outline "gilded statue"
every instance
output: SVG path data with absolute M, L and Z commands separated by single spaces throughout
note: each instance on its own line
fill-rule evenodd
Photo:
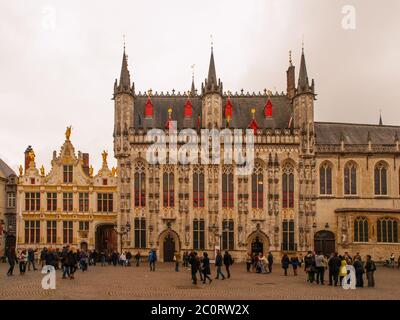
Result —
M 22 176 L 23 174 L 23 167 L 21 164 L 19 167 L 19 175 Z
M 90 165 L 89 170 L 89 176 L 92 177 L 93 175 L 94 170 L 92 165 Z
M 45 169 L 43 165 L 42 165 L 40 169 L 40 172 L 41 176 L 45 176 Z
M 116 168 L 114 167 L 112 167 L 111 172 L 112 176 L 114 177 L 116 174 Z
M 72 126 L 68 126 L 70 127 L 67 127 L 65 134 L 66 140 L 69 141 L 70 139 L 72 128 Z
M 33 150 L 30 150 L 28 154 L 30 160 L 33 162 L 35 161 L 35 154 Z
M 107 151 L 104 150 L 102 154 L 103 162 L 106 162 L 107 161 L 107 157 L 108 155 Z

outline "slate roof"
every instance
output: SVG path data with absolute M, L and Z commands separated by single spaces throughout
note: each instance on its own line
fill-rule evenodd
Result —
M 395 144 L 395 136 L 400 137 L 400 126 L 373 125 L 365 124 L 339 123 L 321 122 L 315 122 L 316 141 L 317 145 L 339 145 L 341 136 L 343 134 L 345 144 L 360 145 L 364 145 L 368 144 L 368 136 L 370 136 L 372 144 L 391 145 Z
M 288 128 L 289 121 L 292 114 L 292 106 L 290 101 L 287 96 L 281 95 L 271 96 L 270 98 L 273 105 L 273 117 L 267 120 L 264 115 L 264 108 L 268 98 L 266 95 L 252 96 L 242 95 L 230 97 L 232 105 L 232 117 L 230 124 L 230 128 L 247 128 L 252 118 L 251 109 L 255 107 L 256 111 L 255 118 L 259 127 L 263 129 L 268 128 L 274 128 L 281 129 Z M 152 96 L 151 99 L 154 110 L 154 114 L 152 119 L 145 119 L 144 114 L 145 105 L 147 101 L 147 96 L 135 96 L 134 121 L 134 126 L 136 129 L 141 128 L 159 128 L 164 129 L 168 118 L 168 108 L 172 106 L 172 119 L 177 121 L 178 129 L 191 127 L 196 129 L 198 116 L 201 115 L 201 111 L 202 103 L 201 96 L 194 96 L 190 98 L 193 106 L 193 116 L 189 119 L 184 119 L 184 106 L 187 100 L 187 96 Z M 225 127 L 226 121 L 224 113 L 227 97 L 224 95 L 222 105 L 222 127 Z
M 4 178 L 8 178 L 11 174 L 15 175 L 15 173 L 1 158 L 0 160 L 0 177 Z

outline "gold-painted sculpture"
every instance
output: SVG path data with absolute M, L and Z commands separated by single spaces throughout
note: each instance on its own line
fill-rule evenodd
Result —
M 72 126 L 68 126 L 70 127 L 67 127 L 65 134 L 66 140 L 69 141 L 70 139 L 72 128 Z
M 104 150 L 102 154 L 103 162 L 106 162 L 107 160 L 108 155 L 107 151 Z
M 30 160 L 33 162 L 35 161 L 35 154 L 33 150 L 29 151 L 28 155 Z
M 89 170 L 89 176 L 92 177 L 93 176 L 93 172 L 94 170 L 92 165 L 90 165 Z
M 45 169 L 43 165 L 42 165 L 40 169 L 40 172 L 41 176 L 45 176 Z
M 21 164 L 19 167 L 19 175 L 22 176 L 23 174 L 23 167 Z
M 111 172 L 112 176 L 114 177 L 116 175 L 116 171 L 117 171 L 115 167 L 112 167 Z

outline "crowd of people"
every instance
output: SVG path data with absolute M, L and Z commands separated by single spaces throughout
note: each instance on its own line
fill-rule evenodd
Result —
M 78 269 L 83 272 L 87 271 L 89 266 L 96 266 L 97 262 L 103 267 L 107 265 L 130 267 L 133 259 L 136 266 L 140 265 L 142 257 L 139 251 L 133 256 L 131 252 L 127 251 L 121 253 L 114 251 L 108 253 L 94 250 L 78 250 L 67 245 L 61 249 L 44 248 L 40 251 L 31 249 L 17 251 L 6 249 L 6 257 L 9 264 L 7 275 L 12 277 L 16 263 L 18 264 L 20 275 L 24 275 L 27 270 L 38 270 L 37 265 L 44 266 L 52 266 L 57 270 L 61 270 L 63 279 L 74 279 L 75 274 Z M 291 267 L 294 276 L 298 276 L 298 269 L 304 267 L 308 283 L 322 285 L 326 284 L 325 274 L 328 273 L 328 282 L 330 286 L 337 286 L 342 284 L 344 278 L 354 269 L 357 287 L 364 287 L 364 276 L 366 276 L 368 287 L 374 287 L 376 265 L 369 254 L 364 260 L 358 252 L 353 258 L 347 251 L 342 255 L 333 252 L 329 257 L 319 252 L 313 252 L 309 251 L 304 257 L 295 255 L 289 256 L 284 254 L 280 262 L 284 277 L 288 275 L 288 271 Z M 180 265 L 190 270 L 192 283 L 196 285 L 198 275 L 201 282 L 211 284 L 212 280 L 211 275 L 210 259 L 207 252 L 203 252 L 200 256 L 196 251 L 190 252 L 185 251 L 182 256 L 178 251 L 174 253 L 175 271 L 179 272 Z M 259 253 L 254 254 L 249 252 L 245 255 L 246 268 L 247 272 L 254 272 L 262 274 L 272 273 L 274 262 L 274 257 L 271 251 L 266 255 Z M 227 250 L 222 254 L 218 249 L 215 256 L 216 278 L 223 280 L 231 278 L 231 272 L 230 268 L 235 261 Z M 152 248 L 147 255 L 150 271 L 155 271 L 157 259 L 156 251 Z M 394 268 L 396 264 L 394 253 L 386 262 L 385 266 Z M 400 269 L 400 257 L 397 264 Z

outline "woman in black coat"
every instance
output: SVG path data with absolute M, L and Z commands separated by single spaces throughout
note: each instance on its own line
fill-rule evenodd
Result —
M 74 279 L 74 274 L 77 268 L 78 259 L 77 254 L 73 248 L 68 252 L 68 254 L 67 259 L 70 270 L 70 279 Z
M 211 274 L 210 269 L 210 261 L 206 252 L 203 253 L 202 266 L 202 271 L 204 276 L 203 279 L 203 283 L 206 283 L 206 279 L 208 279 L 210 284 L 212 281 L 212 279 L 208 276 Z
M 281 261 L 282 267 L 284 270 L 284 275 L 287 276 L 287 270 L 289 266 L 290 262 L 290 260 L 288 256 L 286 255 L 288 254 L 284 254 L 284 255 Z
M 358 287 L 362 288 L 363 286 L 363 278 L 364 268 L 362 263 L 359 259 L 355 259 L 354 263 L 353 265 L 355 269 L 356 279 L 356 287 Z

